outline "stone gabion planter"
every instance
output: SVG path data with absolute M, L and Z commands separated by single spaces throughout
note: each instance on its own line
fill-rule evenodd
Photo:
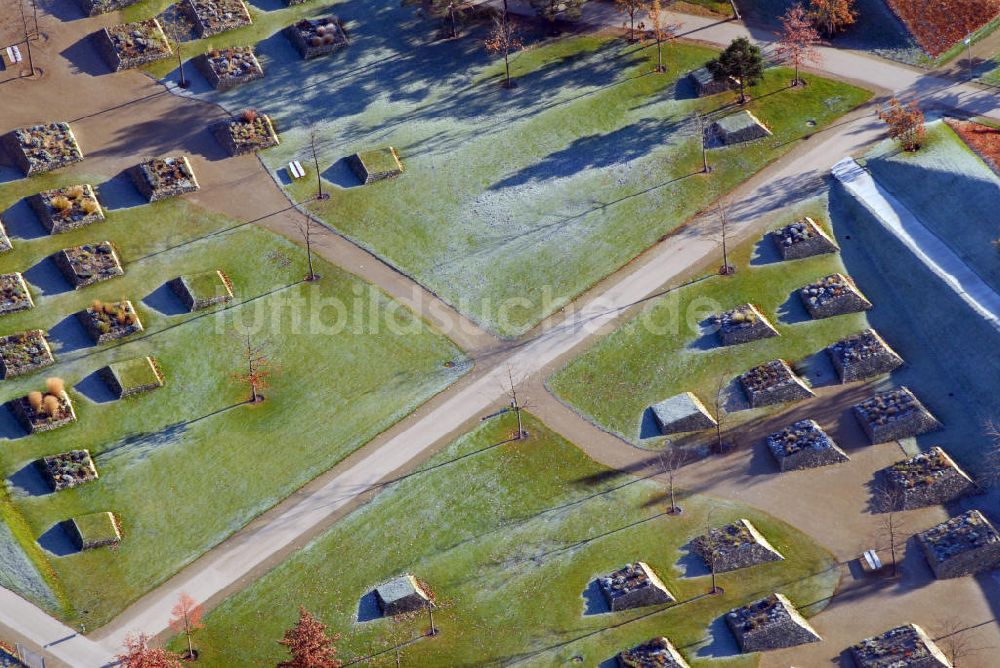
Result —
M 111 512 L 99 512 L 73 518 L 64 523 L 64 528 L 77 549 L 81 551 L 117 545 L 121 542 L 121 534 L 117 519 Z
M 94 16 L 120 10 L 137 2 L 140 0 L 78 0 L 83 11 L 89 16 Z
M 621 652 L 618 656 L 618 665 L 622 668 L 690 668 L 687 662 L 666 637 L 656 637 L 627 650 Z
M 77 313 L 78 319 L 96 344 L 102 344 L 144 331 L 142 325 L 134 308 L 129 300 L 123 300 L 119 302 L 104 303 L 96 301 L 88 308 Z
M 163 374 L 154 357 L 146 356 L 114 363 L 104 367 L 99 371 L 99 375 L 105 382 L 112 393 L 120 399 L 123 399 L 156 389 L 164 385 L 164 379 Z
M 903 364 L 903 359 L 872 328 L 863 332 L 852 335 L 829 346 L 827 351 L 842 383 L 854 382 L 891 372 Z
M 431 598 L 421 583 L 412 574 L 405 574 L 375 588 L 375 596 L 383 616 L 392 616 L 421 610 L 432 604 Z
M 215 90 L 228 90 L 235 87 L 264 77 L 264 71 L 255 55 L 253 46 L 237 46 L 212 51 L 195 59 L 195 65 Z
M 139 164 L 128 171 L 138 190 L 151 202 L 182 195 L 199 190 L 199 185 L 189 161 L 184 155 L 159 159 L 153 159 Z
M 94 480 L 98 479 L 98 473 L 88 450 L 82 449 L 42 458 L 37 463 L 42 474 L 56 492 L 78 486 Z
M 139 67 L 171 56 L 173 52 L 157 19 L 151 18 L 132 23 L 116 25 L 105 28 L 95 36 L 97 48 L 111 69 L 117 71 Z
M 772 132 L 750 110 L 744 110 L 714 122 L 706 130 L 706 141 L 718 145 L 726 146 L 766 138 L 772 136 Z
M 929 565 L 937 579 L 958 578 L 987 571 L 1000 567 L 1000 533 L 979 510 L 971 510 L 918 534 L 917 537 Z
M 82 161 L 84 157 L 73 132 L 68 123 L 62 122 L 55 122 L 16 129 L 3 136 L 3 143 L 11 157 L 26 176 L 30 176 L 55 170 Z
M 617 611 L 653 605 L 671 603 L 676 600 L 652 569 L 645 562 L 634 562 L 606 576 L 598 578 L 599 587 L 611 611 Z
M 749 520 L 740 519 L 729 525 L 712 529 L 707 533 L 694 539 L 692 544 L 695 551 L 702 557 L 709 569 L 717 573 L 732 571 L 765 563 L 784 560 L 783 556 L 765 539 Z
M 232 284 L 227 275 L 220 269 L 177 277 L 170 282 L 170 286 L 173 291 L 184 304 L 189 311 L 195 311 L 230 302 L 233 298 Z
M 42 224 L 50 234 L 63 233 L 105 220 L 105 215 L 91 184 L 80 184 L 73 186 L 65 187 L 41 192 L 29 197 L 28 202 Z
M 902 387 L 878 393 L 853 407 L 853 411 L 863 429 L 873 444 L 903 439 L 943 428 L 943 426 L 922 404 L 908 388 Z
M 348 159 L 349 165 L 359 179 L 364 184 L 369 184 L 379 181 L 396 177 L 403 173 L 404 168 L 395 149 L 391 146 L 386 148 L 378 149 L 355 154 Z
M 36 329 L 0 337 L 0 378 L 7 379 L 27 374 L 48 366 L 54 364 L 55 361 L 43 331 Z
M 849 461 L 848 457 L 814 420 L 801 420 L 780 431 L 767 436 L 766 442 L 769 450 L 777 462 L 780 471 L 799 470 L 837 464 Z
M 0 220 L 0 254 L 8 252 L 14 247 L 6 231 L 5 226 L 2 220 Z
M 820 636 L 802 616 L 786 597 L 779 593 L 774 594 L 729 612 L 725 615 L 726 622 L 736 639 L 743 653 L 759 652 L 792 647 L 822 640 Z
M 76 415 L 71 401 L 68 395 L 63 391 L 57 395 L 60 407 L 58 412 L 52 416 L 43 410 L 36 411 L 32 406 L 27 397 L 20 397 L 9 402 L 9 408 L 21 426 L 30 434 L 46 432 L 66 426 L 76 421 Z
M 651 407 L 654 418 L 662 435 L 702 430 L 715 427 L 717 423 L 700 400 L 693 394 L 689 392 L 684 392 L 656 404 Z
M 251 25 L 252 18 L 248 9 L 243 0 L 182 0 L 184 9 L 194 24 L 196 33 L 199 38 L 208 37 L 232 30 Z
M 885 470 L 886 483 L 900 500 L 900 511 L 935 505 L 941 505 L 976 492 L 977 488 L 972 479 L 939 447 L 935 447 L 895 464 Z
M 869 310 L 873 306 L 861 293 L 854 284 L 853 280 L 843 274 L 835 273 L 801 289 L 800 294 L 802 301 L 813 320 Z
M 793 371 L 786 361 L 780 359 L 771 361 L 753 368 L 744 373 L 738 379 L 752 409 L 775 404 L 802 400 L 816 396 Z
M 279 139 L 274 129 L 270 118 L 264 114 L 255 113 L 251 116 L 247 114 L 241 117 L 232 119 L 216 124 L 212 130 L 219 143 L 233 156 L 259 151 L 279 145 Z
M 333 15 L 317 19 L 303 19 L 287 27 L 284 32 L 290 41 L 306 60 L 329 54 L 348 44 L 347 35 L 339 18 Z
M 105 280 L 124 275 L 124 271 L 114 245 L 109 241 L 104 241 L 97 244 L 87 244 L 64 249 L 57 252 L 53 257 L 53 261 L 67 280 L 76 290 Z
M 34 308 L 34 303 L 21 273 L 16 272 L 9 274 L 0 274 L 0 315 L 10 314 Z
M 747 343 L 760 339 L 773 337 L 780 335 L 777 331 L 758 309 L 753 304 L 744 304 L 716 316 L 715 323 L 721 344 L 725 346 Z
M 880 635 L 868 638 L 853 646 L 849 652 L 858 668 L 952 668 L 951 664 L 934 642 L 921 627 L 911 624 L 892 629 Z
M 818 255 L 836 252 L 840 250 L 830 237 L 817 225 L 813 219 L 807 216 L 802 219 L 770 233 L 771 238 L 783 260 L 802 259 Z

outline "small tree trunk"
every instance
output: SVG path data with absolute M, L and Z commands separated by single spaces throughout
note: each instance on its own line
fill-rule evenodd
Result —
M 510 88 L 511 86 L 511 80 L 509 62 L 509 48 L 505 47 L 504 53 L 505 61 L 505 72 L 506 78 L 505 87 Z
M 663 65 L 662 54 L 662 42 L 658 34 L 657 36 L 657 48 L 658 62 L 657 71 L 662 73 L 666 70 Z

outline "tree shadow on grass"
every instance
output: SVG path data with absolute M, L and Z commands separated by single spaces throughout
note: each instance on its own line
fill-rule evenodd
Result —
M 372 621 L 383 617 L 382 613 L 379 607 L 376 595 L 374 588 L 359 599 L 357 614 L 357 622 L 362 623 Z
M 147 200 L 137 189 L 127 171 L 123 171 L 109 180 L 99 184 L 96 188 L 96 194 L 103 207 L 108 210 L 117 210 L 131 208 L 147 204 Z
M 54 352 L 63 354 L 91 347 L 95 345 L 93 340 L 79 320 L 77 314 L 73 313 L 65 317 L 54 326 L 48 330 L 49 340 Z
M 52 295 L 65 293 L 70 291 L 74 288 L 66 279 L 53 260 L 51 256 L 43 259 L 23 273 L 25 280 L 44 295 Z
M 37 540 L 38 545 L 51 554 L 58 557 L 66 556 L 80 552 L 80 550 L 72 539 L 68 530 L 66 522 L 58 522 L 41 534 Z
M 9 477 L 8 482 L 12 492 L 16 495 L 33 497 L 44 496 L 54 493 L 52 488 L 48 481 L 44 478 L 39 470 L 37 461 L 33 460 L 29 462 Z
M 31 240 L 47 236 L 48 232 L 30 207 L 26 198 L 22 198 L 3 211 L 0 215 L 7 233 L 11 239 L 18 239 Z
M 168 282 L 163 284 L 143 299 L 142 303 L 148 307 L 153 309 L 166 316 L 172 316 L 185 314 L 189 312 L 187 308 L 173 290 Z
M 161 448 L 178 442 L 187 429 L 191 421 L 171 424 L 157 431 L 132 434 L 122 438 L 96 457 L 95 462 L 105 466 L 123 459 L 133 463 L 146 460 L 152 453 Z
M 74 389 L 91 401 L 97 403 L 109 403 L 118 400 L 119 397 L 114 394 L 100 375 L 100 370 L 91 373 L 75 385 Z
M 594 578 L 588 584 L 582 595 L 584 606 L 583 616 L 590 616 L 604 614 L 611 612 L 606 599 L 602 592 L 598 579 Z
M 724 615 L 713 620 L 708 629 L 709 641 L 697 649 L 696 656 L 700 658 L 704 657 L 719 658 L 731 657 L 740 654 L 740 650 L 732 633 L 725 621 Z

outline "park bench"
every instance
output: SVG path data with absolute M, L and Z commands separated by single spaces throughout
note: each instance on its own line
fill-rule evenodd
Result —
M 860 560 L 862 568 L 866 573 L 874 573 L 879 571 L 884 567 L 874 548 L 864 552 Z

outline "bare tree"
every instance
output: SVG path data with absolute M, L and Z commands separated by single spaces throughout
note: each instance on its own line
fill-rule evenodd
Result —
M 678 472 L 685 462 L 686 459 L 682 450 L 667 439 L 665 442 L 665 448 L 658 453 L 658 458 L 661 472 L 667 479 L 670 504 L 667 513 L 671 515 L 675 515 L 681 513 L 681 508 L 675 504 L 675 480 Z
M 939 620 L 937 624 L 939 634 L 935 641 L 951 661 L 953 668 L 960 668 L 965 665 L 963 660 L 980 652 L 994 648 L 990 646 L 980 646 L 976 637 L 977 627 L 968 625 L 963 619 L 956 615 L 950 615 Z
M 724 371 L 718 378 L 714 400 L 716 427 L 716 450 L 721 455 L 725 450 L 725 446 L 723 441 L 724 417 L 724 405 L 725 391 L 728 386 L 730 373 Z
M 236 383 L 248 386 L 250 393 L 249 403 L 260 403 L 264 398 L 261 392 L 269 387 L 269 380 L 272 374 L 272 367 L 268 352 L 270 343 L 266 340 L 254 341 L 252 334 L 248 332 L 244 334 L 240 333 L 241 338 L 245 338 L 245 345 L 242 352 L 243 368 L 234 372 L 233 379 Z
M 313 159 L 317 182 L 317 200 L 324 200 L 330 196 L 323 192 L 321 173 L 320 170 L 316 145 L 316 133 L 314 129 L 310 134 L 310 147 Z
M 720 200 L 718 204 L 718 210 L 720 219 L 721 233 L 721 241 L 723 257 L 723 263 L 719 270 L 719 274 L 723 276 L 729 276 L 735 274 L 736 270 L 735 266 L 731 265 L 728 260 L 727 232 L 728 220 L 728 205 L 725 200 Z
M 504 0 L 502 13 L 494 18 L 494 25 L 485 43 L 486 50 L 491 53 L 500 53 L 504 56 L 505 70 L 505 78 L 504 87 L 512 88 L 509 59 L 510 53 L 523 47 L 519 32 L 509 15 L 506 0 Z
M 513 380 L 512 368 L 508 365 L 507 369 L 508 373 L 508 380 L 509 386 L 508 394 L 510 398 L 510 408 L 514 411 L 517 422 L 517 431 L 516 440 L 520 440 L 528 435 L 523 427 L 521 411 L 527 406 L 519 401 L 515 384 Z
M 708 594 L 717 595 L 724 592 L 717 584 L 717 551 L 708 541 L 713 529 L 713 518 L 717 509 L 713 508 L 706 514 L 705 527 L 705 534 L 707 544 L 705 546 L 703 557 L 710 572 L 711 578 L 711 587 Z
M 302 237 L 306 247 L 307 253 L 308 273 L 305 280 L 310 282 L 317 280 L 319 276 L 314 270 L 312 248 L 315 222 L 311 216 L 307 214 L 303 214 L 305 221 L 297 223 L 297 227 Z
M 881 515 L 878 530 L 880 542 L 887 544 L 890 554 L 890 576 L 896 576 L 898 571 L 898 553 L 905 543 L 904 519 L 900 512 L 903 508 L 904 502 L 903 494 L 899 488 L 882 484 L 874 490 L 872 506 L 874 511 Z
M 707 143 L 705 133 L 704 117 L 701 113 L 696 111 L 694 115 L 699 135 L 703 164 L 702 173 L 707 174 L 711 173 L 712 170 L 708 162 Z

